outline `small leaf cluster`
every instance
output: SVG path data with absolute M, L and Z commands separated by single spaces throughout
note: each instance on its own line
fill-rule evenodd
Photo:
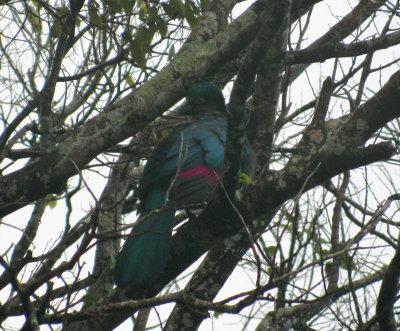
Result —
M 151 54 L 153 38 L 157 32 L 163 40 L 168 37 L 169 29 L 168 23 L 173 20 L 186 20 L 192 28 L 196 25 L 202 11 L 203 11 L 209 6 L 209 0 L 203 0 L 199 3 L 192 0 L 171 0 L 164 2 L 160 2 L 156 0 L 101 0 L 105 9 L 115 15 L 122 14 L 128 15 L 134 22 L 134 25 L 127 24 L 122 34 L 123 41 L 128 43 L 131 55 L 136 65 L 140 68 L 145 68 L 147 60 L 148 54 Z M 89 13 L 89 17 L 92 23 L 100 28 L 104 27 L 104 19 L 100 12 L 100 5 L 96 1 L 92 0 L 88 3 Z

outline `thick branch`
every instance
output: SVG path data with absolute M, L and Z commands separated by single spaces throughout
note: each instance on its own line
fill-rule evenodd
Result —
M 287 31 L 291 9 L 291 0 L 276 2 L 270 8 L 266 8 L 262 16 L 264 22 L 247 52 L 239 71 L 232 90 L 228 107 L 229 118 L 227 132 L 227 140 L 225 154 L 225 160 L 230 166 L 225 176 L 224 183 L 230 197 L 237 183 L 237 176 L 240 169 L 243 147 L 245 143 L 245 131 L 246 127 L 245 110 L 245 104 L 251 84 L 254 82 L 256 74 L 270 47 L 274 45 L 274 41 L 283 35 L 280 31 Z
M 312 47 L 299 51 L 290 53 L 285 57 L 284 62 L 286 64 L 301 64 L 308 63 L 323 62 L 328 59 L 335 58 L 356 56 L 365 54 L 397 45 L 400 43 L 400 31 L 398 31 L 393 33 L 369 40 L 350 44 L 349 45 L 343 44 L 334 44 L 330 43 L 320 47 Z

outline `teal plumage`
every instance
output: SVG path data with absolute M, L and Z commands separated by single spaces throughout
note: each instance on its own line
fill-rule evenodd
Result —
M 141 287 L 151 284 L 160 274 L 165 267 L 174 220 L 175 211 L 189 205 L 200 203 L 206 200 L 216 187 L 223 168 L 227 124 L 224 99 L 222 94 L 218 87 L 208 82 L 194 84 L 188 92 L 187 103 L 182 113 L 192 116 L 193 122 L 188 123 L 172 131 L 159 143 L 146 164 L 142 178 L 138 188 L 138 196 L 141 201 L 139 208 L 140 216 L 137 224 L 133 227 L 131 235 L 126 241 L 121 251 L 117 256 L 114 275 L 115 282 L 119 287 L 129 284 L 134 287 Z M 244 153 L 244 166 L 248 168 L 250 150 L 246 147 Z M 168 203 L 165 202 L 168 193 Z

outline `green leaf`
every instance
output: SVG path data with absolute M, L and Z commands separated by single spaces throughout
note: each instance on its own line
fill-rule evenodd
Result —
M 41 29 L 41 21 L 39 16 L 39 12 L 34 7 L 28 6 L 29 7 L 27 17 L 28 22 L 31 24 L 33 32 L 38 33 L 40 33 Z
M 134 82 L 133 78 L 131 76 L 127 76 L 125 79 L 128 85 L 130 86 L 134 86 L 135 83 Z
M 41 5 L 38 1 L 34 0 L 31 2 L 34 4 L 38 11 L 40 10 L 41 6 Z
M 135 35 L 135 40 L 142 44 L 144 51 L 148 52 L 150 51 L 149 47 L 156 31 L 156 26 L 152 25 L 149 27 L 143 25 L 138 28 L 138 29 Z
M 142 0 L 138 0 L 139 12 L 139 19 L 143 22 L 147 22 L 148 20 L 149 7 L 148 6 L 146 1 Z
M 138 67 L 143 69 L 145 67 L 146 63 L 146 53 L 143 46 L 139 41 L 135 39 L 136 40 L 131 41 L 130 46 L 130 48 L 131 54 Z
M 222 30 L 226 29 L 228 26 L 228 21 L 229 20 L 226 19 L 222 20 L 221 25 L 220 24 L 221 30 Z
M 200 7 L 202 12 L 205 12 L 208 8 L 210 4 L 210 0 L 200 0 Z
M 116 257 L 113 256 L 109 257 L 111 258 L 110 261 L 110 270 L 114 270 L 116 262 Z
M 70 14 L 70 12 L 69 8 L 63 5 L 64 6 L 59 6 L 55 8 L 55 11 L 58 17 L 54 18 L 54 21 L 50 29 L 50 37 L 54 39 L 59 37 L 61 33 L 62 29 L 62 25 L 66 23 Z M 77 16 L 77 21 L 79 18 L 79 16 Z
M 101 298 L 97 296 L 92 293 L 86 293 L 82 298 L 85 303 L 86 303 L 88 307 L 92 306 L 92 305 L 100 303 L 102 300 Z
M 61 32 L 61 24 L 59 20 L 55 20 L 52 25 L 50 29 L 50 37 L 53 38 L 58 38 L 60 36 Z
M 56 7 L 55 10 L 60 19 L 62 24 L 66 23 L 69 15 L 70 15 L 70 11 L 69 8 L 63 5 L 63 6 Z
M 130 14 L 132 13 L 132 10 L 135 4 L 135 0 L 119 0 L 117 1 L 119 5 L 125 12 L 125 13 Z
M 191 28 L 194 28 L 197 24 L 198 20 L 191 14 L 193 13 L 187 13 L 185 16 L 186 20 Z
M 331 251 L 326 249 L 322 249 L 321 254 L 322 252 L 322 257 L 324 257 L 328 256 L 331 252 Z
M 142 22 L 146 22 L 147 12 L 147 8 L 146 10 L 142 9 L 140 9 L 139 12 L 139 18 Z
M 140 9 L 147 10 L 147 2 L 144 0 L 138 0 L 138 4 Z
M 178 12 L 175 10 L 173 6 L 172 6 L 168 3 L 161 3 L 161 5 L 165 13 L 169 18 L 173 19 L 177 18 L 177 16 Z
M 121 1 L 109 0 L 103 0 L 103 4 L 105 4 L 105 6 L 118 13 L 120 13 L 122 12 L 122 8 L 120 4 Z
M 153 7 L 149 7 L 146 13 L 146 15 L 144 19 L 145 22 L 150 25 L 156 22 L 156 21 L 158 17 L 158 12 L 156 8 L 157 7 L 151 6 Z
M 98 9 L 99 5 L 95 2 L 94 1 L 90 1 L 89 4 L 89 16 L 91 23 L 101 28 L 103 27 L 104 23 L 102 18 L 99 13 Z
M 268 246 L 267 249 L 268 254 L 271 256 L 273 256 L 276 250 L 276 246 Z
M 190 0 L 185 0 L 185 17 L 190 26 L 193 28 L 197 25 L 198 20 L 198 16 L 200 12 L 200 11 L 194 3 Z
M 52 209 L 53 209 L 57 206 L 57 202 L 58 202 L 55 195 L 51 194 L 47 194 L 49 195 L 46 195 L 46 206 L 48 206 Z
M 331 241 L 327 239 L 323 238 L 319 238 L 319 242 L 322 244 L 329 244 L 330 246 Z
M 151 24 L 148 29 L 146 29 L 143 35 L 144 41 L 146 45 L 150 46 L 151 43 L 153 39 L 155 33 L 157 29 L 156 28 L 155 24 Z
M 340 258 L 340 267 L 345 270 L 349 270 L 350 267 L 350 270 L 358 270 L 357 266 L 354 260 L 348 253 L 344 253 Z
M 185 0 L 185 10 L 186 12 L 191 11 L 189 12 L 193 14 L 191 15 L 198 16 L 200 14 L 200 10 L 192 0 Z
M 239 178 L 239 182 L 244 183 L 249 185 L 252 184 L 252 179 L 245 173 L 240 173 Z
M 124 30 L 122 34 L 122 40 L 126 42 L 130 42 L 133 38 L 132 39 L 132 35 L 129 29 L 130 28 L 128 28 Z
M 164 38 L 167 36 L 168 32 L 168 26 L 167 22 L 166 22 L 160 17 L 159 16 L 156 22 L 156 24 L 159 34 L 160 32 L 161 37 Z
M 183 3 L 179 0 L 170 0 L 170 5 L 172 8 L 176 16 L 174 17 L 179 18 L 184 18 L 185 16 L 185 7 Z

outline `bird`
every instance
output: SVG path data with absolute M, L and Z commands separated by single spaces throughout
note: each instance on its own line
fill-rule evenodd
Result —
M 126 240 L 115 261 L 114 276 L 114 281 L 117 286 L 121 287 L 129 284 L 132 288 L 140 288 L 150 286 L 162 272 L 166 264 L 176 210 L 206 202 L 217 188 L 223 170 L 227 127 L 227 115 L 224 97 L 220 89 L 215 85 L 209 82 L 200 82 L 194 84 L 189 88 L 186 99 L 186 104 L 179 114 L 189 116 L 191 120 L 170 132 L 156 147 L 146 163 L 141 180 L 138 186 L 137 193 L 140 203 L 138 209 L 139 217 L 132 229 L 131 234 Z M 250 174 L 252 170 L 252 151 L 247 142 L 243 151 L 242 172 Z

